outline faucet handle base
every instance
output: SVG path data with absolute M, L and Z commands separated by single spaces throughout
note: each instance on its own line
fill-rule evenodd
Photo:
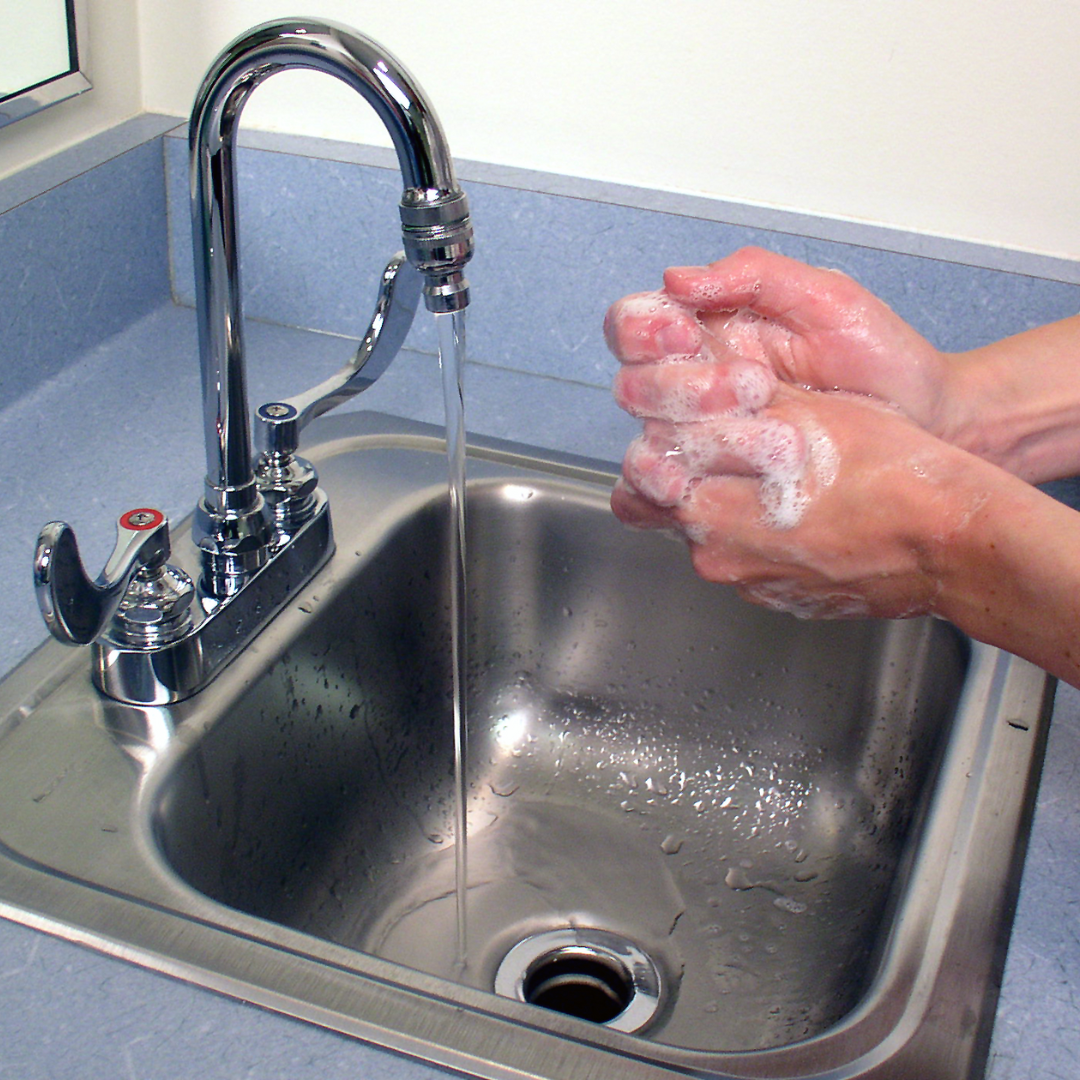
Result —
M 216 509 L 208 496 L 201 499 L 196 508 L 192 525 L 192 539 L 199 550 L 202 562 L 201 590 L 208 597 L 222 599 L 232 596 L 241 591 L 249 580 L 266 564 L 273 546 L 275 533 L 270 509 L 252 484 L 253 497 L 246 500 L 249 507 L 241 512 L 222 512 Z
M 317 504 L 318 476 L 314 466 L 306 459 L 295 454 L 296 430 L 285 435 L 281 450 L 265 450 L 257 461 L 255 475 L 259 489 L 272 515 L 276 532 L 275 547 L 287 543 L 298 527 L 310 519 L 315 512 Z M 270 403 L 261 407 L 256 414 L 261 421 L 272 423 L 284 421 L 295 425 L 296 409 L 286 403 Z
M 183 700 L 205 688 L 295 596 L 309 582 L 330 557 L 335 549 L 327 497 L 317 490 L 315 510 L 310 519 L 296 529 L 289 543 L 270 553 L 266 563 L 253 573 L 243 590 L 221 598 L 207 595 L 202 584 L 196 590 L 196 601 L 190 604 L 190 623 L 174 637 L 170 634 L 153 647 L 133 643 L 115 630 L 94 641 L 92 678 L 96 686 L 106 695 L 125 704 L 163 706 Z

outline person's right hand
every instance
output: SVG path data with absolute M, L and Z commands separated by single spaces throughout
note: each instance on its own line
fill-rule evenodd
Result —
M 627 411 L 643 417 L 671 415 L 672 394 L 686 387 L 686 371 L 671 370 L 670 360 L 694 363 L 695 395 L 690 407 L 704 417 L 728 408 L 745 413 L 760 407 L 768 384 L 753 378 L 747 360 L 766 366 L 768 377 L 812 389 L 852 391 L 890 402 L 931 433 L 949 438 L 949 360 L 878 298 L 843 273 L 813 267 L 762 249 L 746 248 L 706 267 L 668 268 L 656 304 L 643 303 L 640 295 L 617 302 L 608 312 L 604 330 L 610 348 L 623 365 L 615 384 L 616 399 Z
M 647 420 L 643 435 L 630 445 L 611 502 L 616 516 L 631 527 L 672 529 L 687 538 L 695 571 L 708 580 L 734 585 L 746 599 L 805 617 L 897 617 L 949 611 L 978 601 L 983 593 L 968 594 L 973 569 L 967 532 L 973 519 L 996 497 L 1008 498 L 1026 485 L 1003 471 L 931 435 L 898 412 L 867 398 L 780 386 L 772 403 L 752 416 L 681 423 Z M 962 553 L 962 574 L 952 563 Z

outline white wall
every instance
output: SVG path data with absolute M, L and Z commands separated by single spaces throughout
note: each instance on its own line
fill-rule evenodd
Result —
M 185 112 L 213 51 L 251 24 L 301 8 L 348 23 L 387 44 L 419 78 L 436 104 L 456 156 L 764 204 L 1080 259 L 1080 70 L 1080 5 L 1048 0 L 578 0 L 413 0 L 307 0 L 141 0 L 145 106 Z M 262 127 L 371 141 L 374 133 L 330 80 L 288 73 L 259 90 L 249 106 L 250 123 Z
M 0 179 L 139 113 L 141 109 L 140 54 L 137 13 L 139 0 L 87 0 L 87 46 L 89 74 L 94 89 L 77 97 L 57 104 L 39 113 L 0 129 Z
M 56 119 L 64 139 L 138 107 L 129 45 L 138 11 L 143 108 L 186 115 L 201 75 L 218 49 L 239 32 L 265 19 L 304 11 L 346 22 L 385 43 L 416 74 L 434 101 L 458 157 L 775 206 L 1080 259 L 1080 84 L 1080 5 L 1050 0 L 622 0 L 411 0 L 92 0 L 96 90 Z M 363 105 L 326 77 L 287 72 L 257 91 L 244 117 L 251 126 L 372 142 L 382 138 Z M 0 143 L 0 174 L 8 170 L 13 143 L 39 153 L 48 113 L 10 128 Z

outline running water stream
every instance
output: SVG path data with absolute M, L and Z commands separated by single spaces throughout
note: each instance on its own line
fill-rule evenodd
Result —
M 467 888 L 466 757 L 467 729 L 466 675 L 465 488 L 465 438 L 463 385 L 465 354 L 465 312 L 458 311 L 435 315 L 438 328 L 439 358 L 444 398 L 449 481 L 448 485 L 449 503 L 447 544 L 450 591 L 450 632 L 454 761 L 455 894 L 456 900 L 456 960 L 459 973 L 467 967 L 467 921 L 466 904 Z

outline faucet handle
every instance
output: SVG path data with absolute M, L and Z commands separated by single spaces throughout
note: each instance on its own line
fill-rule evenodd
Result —
M 68 523 L 55 521 L 46 525 L 39 536 L 34 559 L 34 583 L 39 607 L 50 632 L 64 644 L 86 644 L 98 638 L 109 624 L 136 574 L 144 567 L 155 568 L 163 566 L 170 552 L 167 518 L 160 510 L 139 508 L 127 512 L 118 519 L 116 545 L 101 574 L 92 581 L 83 567 L 74 531 Z
M 375 310 L 369 326 L 352 360 L 323 382 L 305 392 L 283 401 L 264 404 L 256 412 L 256 448 L 264 454 L 290 455 L 297 449 L 300 431 L 312 420 L 370 387 L 385 371 L 402 347 L 414 319 L 423 285 L 421 274 L 406 260 L 405 252 L 398 252 L 388 262 L 381 275 Z
M 374 316 L 352 360 L 327 380 L 290 400 L 265 403 L 256 410 L 255 442 L 260 455 L 255 468 L 256 483 L 270 508 L 279 534 L 287 536 L 316 512 L 318 475 L 309 461 L 296 455 L 301 431 L 310 421 L 368 388 L 383 374 L 402 346 L 414 319 L 423 284 L 421 275 L 407 260 L 403 251 L 392 257 L 382 272 Z

